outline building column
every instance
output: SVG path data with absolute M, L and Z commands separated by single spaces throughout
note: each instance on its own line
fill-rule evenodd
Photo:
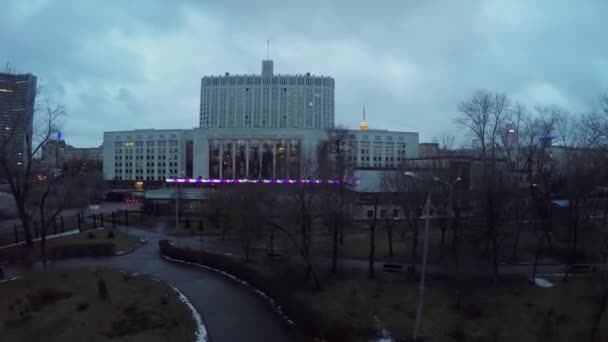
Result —
M 258 156 L 257 154 L 258 160 L 258 165 L 259 163 L 258 172 L 258 179 L 261 179 L 262 177 L 263 161 L 262 163 L 263 149 L 263 143 L 261 142 L 259 143 L 258 152 Z
M 223 173 L 223 141 L 221 140 L 220 139 L 219 157 L 219 178 L 222 179 Z
M 249 178 L 249 153 L 250 155 L 249 148 L 249 140 L 246 140 L 245 145 L 246 162 L 245 173 L 245 177 L 243 178 Z
M 233 140 L 232 147 L 232 166 L 231 164 L 232 170 L 232 179 L 235 179 L 236 165 L 235 163 L 236 159 L 236 145 Z
M 272 178 L 274 179 L 278 178 L 276 176 L 276 142 L 273 142 L 272 145 Z
M 286 159 L 285 163 L 286 167 L 286 179 L 290 179 L 290 153 L 291 155 L 290 146 L 290 139 L 286 140 L 286 153 L 285 155 Z

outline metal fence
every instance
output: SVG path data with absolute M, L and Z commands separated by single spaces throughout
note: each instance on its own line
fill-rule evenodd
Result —
M 47 237 L 53 235 L 73 231 L 82 232 L 102 227 L 116 229 L 117 226 L 122 225 L 126 226 L 133 225 L 140 223 L 143 218 L 143 212 L 139 210 L 123 210 L 111 212 L 87 214 L 65 215 L 58 216 L 48 225 L 46 233 Z M 16 224 L 0 226 L 0 247 L 25 241 L 25 234 L 21 225 Z M 40 238 L 42 233 L 38 222 L 32 222 L 30 226 L 31 232 L 33 239 Z

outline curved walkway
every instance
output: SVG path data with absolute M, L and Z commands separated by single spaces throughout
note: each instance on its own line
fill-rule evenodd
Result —
M 268 341 L 287 342 L 296 340 L 292 332 L 270 306 L 257 294 L 235 281 L 215 272 L 196 267 L 171 262 L 164 259 L 158 254 L 158 240 L 166 237 L 164 235 L 130 228 L 129 233 L 135 236 L 146 238 L 148 243 L 128 254 L 122 256 L 95 258 L 72 259 L 47 262 L 46 266 L 39 262 L 30 266 L 18 265 L 5 266 L 6 278 L 24 275 L 29 272 L 42 269 L 80 268 L 85 267 L 107 267 L 148 274 L 173 285 L 183 293 L 202 316 L 212 342 L 250 341 Z

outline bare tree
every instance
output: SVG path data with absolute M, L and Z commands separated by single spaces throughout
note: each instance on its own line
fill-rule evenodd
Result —
M 300 184 L 286 185 L 288 189 L 286 193 L 282 193 L 274 203 L 268 206 L 267 213 L 264 217 L 267 225 L 283 233 L 297 250 L 305 265 L 305 278 L 312 281 L 315 290 L 321 290 L 321 284 L 312 260 L 311 252 L 311 248 L 313 237 L 313 229 L 322 211 L 320 208 L 321 202 L 319 196 L 321 189 L 318 184 L 312 184 L 308 181 Z M 303 177 L 304 179 L 309 178 L 317 171 L 317 165 L 313 158 L 305 158 Z
M 410 272 L 415 273 L 417 261 L 419 238 L 419 229 L 420 223 L 423 213 L 423 209 L 425 198 L 424 193 L 418 184 L 408 177 L 404 176 L 402 172 L 394 172 L 384 176 L 382 180 L 382 186 L 386 192 L 390 192 L 396 194 L 398 203 L 406 223 L 411 235 L 410 260 L 411 265 Z
M 339 245 L 343 243 L 344 227 L 348 223 L 351 216 L 350 211 L 351 206 L 348 186 L 352 184 L 353 172 L 353 163 L 347 160 L 347 154 L 349 154 L 351 146 L 347 146 L 348 138 L 348 131 L 343 128 L 336 128 L 328 131 L 328 135 L 326 139 L 321 141 L 317 149 L 318 168 L 316 172 L 319 179 L 332 179 L 339 180 L 339 184 L 325 187 L 320 193 L 324 203 L 323 210 L 324 221 L 332 236 L 332 257 L 331 274 L 337 273 L 337 265 L 339 253 Z
M 373 203 L 373 217 L 371 221 L 369 226 L 370 230 L 370 248 L 369 261 L 368 278 L 374 278 L 375 276 L 374 270 L 375 248 L 375 236 L 376 228 L 378 220 L 378 207 L 379 197 L 376 193 L 373 198 L 374 198 Z
M 467 128 L 470 134 L 480 141 L 480 155 L 482 162 L 482 177 L 481 182 L 483 199 L 479 201 L 482 206 L 487 231 L 486 234 L 492 250 L 492 267 L 494 276 L 498 277 L 499 251 L 498 222 L 500 211 L 498 205 L 502 195 L 498 189 L 505 179 L 497 168 L 497 159 L 503 131 L 510 114 L 510 101 L 505 93 L 493 93 L 483 90 L 478 90 L 471 98 L 460 103 L 458 107 L 459 115 L 456 120 L 457 123 Z
M 25 127 L 25 149 L 19 161 L 15 162 L 14 156 L 9 152 L 9 148 L 17 137 L 17 132 L 21 130 L 23 117 L 16 117 L 13 123 L 4 128 L 9 134 L 0 138 L 0 168 L 6 178 L 13 196 L 24 234 L 27 247 L 33 247 L 33 238 L 31 229 L 32 217 L 32 208 L 28 206 L 32 199 L 32 185 L 35 181 L 35 157 L 46 143 L 58 132 L 66 113 L 63 105 L 53 103 L 49 100 L 39 99 L 36 103 L 34 113 L 33 127 Z M 41 93 L 41 87 L 36 92 L 38 97 Z

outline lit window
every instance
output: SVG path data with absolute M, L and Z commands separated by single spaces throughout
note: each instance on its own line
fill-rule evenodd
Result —
M 12 93 L 13 91 L 9 89 L 6 89 L 0 88 L 0 92 Z

